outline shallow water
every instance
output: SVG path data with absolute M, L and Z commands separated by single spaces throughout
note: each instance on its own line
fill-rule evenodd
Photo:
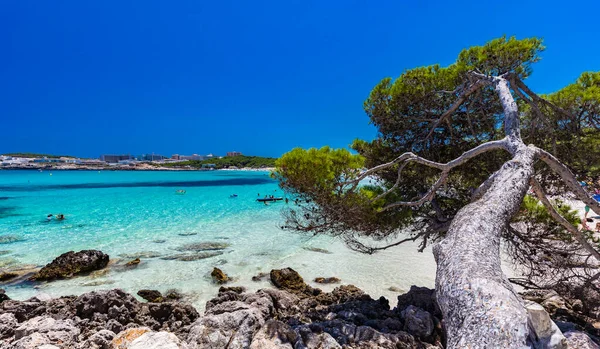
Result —
M 435 275 L 435 264 L 431 252 L 418 253 L 415 245 L 404 245 L 370 256 L 350 251 L 341 242 L 329 237 L 311 238 L 281 230 L 280 209 L 287 204 L 280 202 L 266 206 L 255 201 L 258 193 L 282 195 L 275 182 L 264 172 L 222 171 L 191 172 L 98 171 L 0 171 L 0 268 L 15 265 L 44 265 L 60 254 L 71 250 L 98 249 L 123 263 L 139 256 L 143 262 L 136 268 L 129 269 L 118 266 L 87 276 L 35 285 L 3 286 L 10 298 L 25 299 L 41 292 L 59 296 L 118 287 L 135 294 L 140 289 L 149 288 L 163 291 L 173 287 L 194 295 L 193 303 L 201 309 L 206 301 L 216 295 L 218 286 L 212 285 L 209 274 L 215 265 L 237 280 L 231 285 L 243 285 L 252 290 L 267 286 L 267 281 L 253 282 L 251 276 L 276 268 L 293 267 L 313 286 L 329 290 L 337 285 L 319 285 L 312 282 L 315 277 L 339 277 L 343 282 L 356 285 L 374 297 L 385 296 L 394 302 L 398 292 L 389 291 L 390 286 L 406 291 L 412 284 L 433 287 Z M 48 213 L 66 215 L 65 221 L 45 220 Z M 177 189 L 186 189 L 185 195 L 175 194 Z M 238 198 L 230 198 L 230 194 L 238 194 Z

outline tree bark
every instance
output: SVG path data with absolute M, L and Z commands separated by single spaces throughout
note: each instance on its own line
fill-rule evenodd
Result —
M 535 147 L 528 147 L 521 141 L 518 111 L 506 79 L 502 77 L 483 77 L 495 85 L 503 107 L 505 116 L 504 125 L 509 151 L 513 157 L 498 170 L 477 200 L 461 209 L 454 218 L 445 239 L 435 246 L 433 250 L 437 265 L 436 286 L 437 301 L 442 311 L 447 335 L 447 348 L 514 348 L 539 347 L 538 342 L 526 311 L 519 296 L 501 270 L 500 242 L 502 233 L 513 216 L 518 210 L 529 187 L 529 182 L 534 173 L 533 167 L 537 152 Z

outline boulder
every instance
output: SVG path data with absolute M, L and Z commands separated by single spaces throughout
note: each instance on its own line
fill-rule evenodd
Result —
M 13 346 L 17 348 L 21 347 L 26 348 L 30 347 L 35 348 L 44 344 L 59 344 L 64 347 L 73 347 L 77 340 L 80 330 L 71 319 L 61 320 L 57 320 L 48 316 L 38 316 L 24 322 L 17 327 L 14 332 Z
M 50 280 L 70 278 L 75 275 L 104 268 L 109 263 L 109 256 L 98 250 L 85 250 L 77 252 L 70 251 L 61 255 L 45 266 L 38 272 L 33 275 L 31 279 L 39 281 L 45 280 L 50 281 Z
M 396 310 L 399 312 L 403 311 L 408 305 L 413 305 L 426 311 L 435 316 L 441 317 L 441 313 L 437 304 L 435 296 L 435 290 L 424 287 L 419 287 L 413 285 L 407 293 L 398 296 L 398 304 Z
M 20 275 L 19 274 L 11 272 L 1 272 L 0 275 L 0 282 L 7 281 L 16 277 Z
M 214 282 L 219 284 L 223 284 L 229 281 L 229 278 L 221 269 L 214 267 L 213 271 L 211 272 L 211 276 Z
M 587 349 L 600 349 L 600 346 L 593 342 L 589 336 L 586 333 L 578 331 L 569 331 L 564 333 L 564 335 L 567 340 L 568 348 Z
M 155 290 L 151 290 L 143 289 L 144 290 L 139 290 L 136 294 L 149 302 L 159 303 L 165 300 L 163 296 L 159 291 Z
M 260 272 L 260 273 L 252 277 L 252 281 L 259 282 L 257 281 L 261 281 L 265 278 L 269 276 L 269 273 Z
M 426 339 L 432 335 L 434 328 L 434 322 L 432 317 L 430 313 L 412 305 L 408 305 L 401 313 L 401 317 L 404 322 L 404 330 L 417 337 L 422 339 Z
M 291 268 L 286 268 L 282 269 L 277 269 L 271 270 L 270 275 L 271 282 L 278 288 L 286 290 L 296 291 L 300 291 L 305 290 L 307 286 L 303 279 L 296 271 Z
M 125 330 L 116 335 L 113 339 L 111 343 L 112 348 L 117 349 L 127 349 L 132 342 L 141 336 L 146 333 L 151 332 L 150 328 L 144 327 L 134 327 Z
M 568 349 L 567 340 L 557 326 L 552 320 L 542 305 L 531 301 L 525 300 L 525 307 L 529 315 L 531 322 L 531 326 L 535 331 L 540 347 L 546 348 L 563 349 Z
M 0 339 L 4 339 L 12 337 L 14 335 L 14 331 L 18 326 L 18 322 L 14 314 L 10 313 L 4 313 L 0 315 Z
M 7 295 L 6 294 L 4 289 L 0 289 L 0 303 L 1 303 L 7 300 L 10 300 L 10 297 Z
M 253 337 L 250 347 L 250 349 L 293 349 L 297 339 L 297 334 L 293 331 L 289 325 L 277 320 L 268 320 Z
M 130 261 L 125 264 L 126 266 L 131 267 L 139 265 L 141 261 L 140 258 L 136 258 Z

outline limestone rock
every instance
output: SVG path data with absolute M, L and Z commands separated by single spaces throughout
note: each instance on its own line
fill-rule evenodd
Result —
M 56 320 L 48 316 L 38 316 L 20 324 L 14 331 L 14 347 L 19 348 L 21 347 L 26 348 L 30 347 L 35 348 L 43 344 L 59 344 L 66 347 L 72 347 L 77 341 L 77 337 L 81 332 L 75 325 L 71 319 L 61 320 Z
M 215 267 L 211 273 L 211 276 L 214 282 L 221 284 L 225 283 L 229 281 L 229 277 L 220 269 Z
M 567 338 L 568 348 L 587 349 L 600 349 L 600 346 L 593 342 L 587 334 L 583 332 L 577 331 L 570 331 L 563 334 Z
M 551 319 L 548 313 L 543 306 L 537 303 L 529 301 L 525 301 L 525 307 L 531 320 L 531 324 L 538 338 L 540 345 L 545 348 L 566 349 L 568 348 L 566 338 Z
M 132 342 L 141 336 L 146 333 L 151 332 L 150 328 L 144 327 L 136 327 L 134 328 L 130 328 L 121 332 L 112 340 L 111 344 L 114 349 L 127 349 Z
M 14 314 L 10 313 L 4 313 L 0 315 L 0 339 L 5 339 L 14 336 L 14 331 L 18 326 L 18 322 Z
M 80 273 L 87 272 L 104 268 L 108 264 L 109 256 L 98 250 L 85 250 L 77 252 L 70 251 L 61 255 L 45 266 L 38 272 L 32 276 L 32 279 L 37 281 L 69 278 Z
M 131 267 L 139 265 L 141 261 L 140 258 L 136 258 L 130 261 L 125 264 L 126 266 Z
M 131 349 L 186 349 L 189 347 L 178 338 L 178 337 L 171 333 L 162 331 L 160 332 L 147 332 L 143 334 L 131 342 L 131 344 L 126 348 Z
M 250 349 L 292 349 L 297 340 L 297 334 L 288 325 L 276 320 L 268 320 L 255 335 L 250 346 Z

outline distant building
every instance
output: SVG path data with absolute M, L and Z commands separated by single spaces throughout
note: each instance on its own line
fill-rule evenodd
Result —
M 101 160 L 108 163 L 118 163 L 119 161 L 126 160 L 130 160 L 134 158 L 130 155 L 129 154 L 125 155 L 112 155 L 106 154 L 101 156 Z
M 183 155 L 179 156 L 180 160 L 205 160 L 207 157 L 203 155 L 194 154 L 192 155 Z
M 176 160 L 180 160 L 180 155 L 178 154 L 173 154 L 171 157 L 171 159 Z
M 211 169 L 216 167 L 216 164 L 202 164 L 202 168 L 206 168 Z
M 64 162 L 63 160 L 54 158 L 48 158 L 44 157 L 42 158 L 38 158 L 33 160 L 34 163 L 59 163 Z
M 143 161 L 160 161 L 166 159 L 167 157 L 157 154 L 144 154 L 140 156 L 139 155 L 138 160 Z
M 241 156 L 242 154 L 241 152 L 233 151 L 231 152 L 227 152 L 227 157 Z

